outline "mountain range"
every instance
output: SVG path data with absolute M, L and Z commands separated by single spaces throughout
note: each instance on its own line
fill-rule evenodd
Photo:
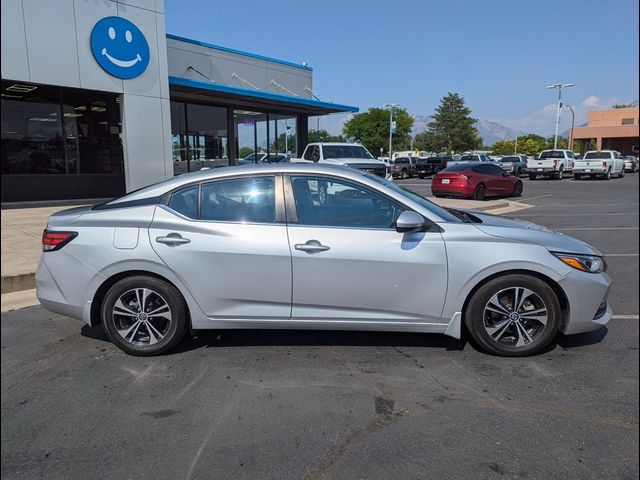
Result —
M 492 121 L 484 120 L 479 119 L 476 124 L 480 136 L 483 140 L 483 144 L 487 146 L 492 146 L 495 142 L 503 140 L 513 140 L 518 136 L 523 136 L 528 134 L 525 132 L 519 131 Z M 431 116 L 416 115 L 418 116 L 414 116 L 414 124 L 412 130 L 412 135 L 423 132 L 425 131 L 428 123 L 433 120 Z

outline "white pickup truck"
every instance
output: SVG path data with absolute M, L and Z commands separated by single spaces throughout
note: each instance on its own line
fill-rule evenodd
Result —
M 601 151 L 588 151 L 582 159 L 576 160 L 573 173 L 576 180 L 580 180 L 584 176 L 589 176 L 593 179 L 597 175 L 601 176 L 607 180 L 611 179 L 612 175 L 616 175 L 624 178 L 625 170 L 624 160 L 619 152 L 611 150 L 603 150 Z
M 363 145 L 352 143 L 335 143 L 311 143 L 307 145 L 301 158 L 293 158 L 289 161 L 293 163 L 327 163 L 352 167 L 379 176 L 388 180 L 392 180 L 391 169 L 386 163 L 375 159 Z
M 558 149 L 560 150 L 544 150 L 533 160 L 528 162 L 527 168 L 527 172 L 531 180 L 535 180 L 539 176 L 550 177 L 559 180 L 563 178 L 563 174 L 572 172 L 575 159 L 574 151 Z

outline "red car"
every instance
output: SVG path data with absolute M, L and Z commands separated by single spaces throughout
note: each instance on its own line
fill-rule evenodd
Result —
M 432 194 L 437 197 L 448 196 L 481 200 L 491 196 L 521 196 L 523 189 L 523 185 L 520 179 L 505 172 L 500 166 L 487 162 L 466 162 L 453 165 L 439 172 L 432 180 Z

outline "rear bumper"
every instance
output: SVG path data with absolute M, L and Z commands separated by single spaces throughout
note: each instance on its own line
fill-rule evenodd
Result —
M 573 172 L 575 174 L 603 174 L 607 173 L 608 169 L 607 168 L 599 167 L 587 167 L 575 166 Z
M 432 186 L 432 195 L 438 195 L 449 196 L 459 198 L 472 198 L 474 193 L 474 188 L 472 187 L 456 186 L 450 187 L 438 185 L 439 186 Z
M 36 273 L 36 295 L 40 303 L 49 311 L 74 318 L 79 319 L 83 319 L 83 303 L 70 301 L 64 294 L 48 268 L 45 255 L 49 255 L 54 252 L 42 254 Z

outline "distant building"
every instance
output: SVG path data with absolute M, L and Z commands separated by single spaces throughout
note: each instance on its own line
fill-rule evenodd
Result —
M 639 107 L 633 107 L 625 108 L 591 111 L 588 116 L 587 126 L 574 128 L 570 148 L 573 148 L 573 142 L 580 142 L 580 150 L 583 154 L 588 148 L 590 141 L 595 140 L 597 150 L 607 149 L 616 150 L 625 155 L 633 154 L 637 155 L 639 147 Z

